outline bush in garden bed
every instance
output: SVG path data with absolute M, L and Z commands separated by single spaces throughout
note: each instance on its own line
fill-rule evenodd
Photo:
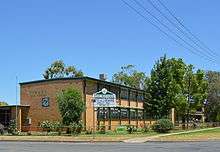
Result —
M 20 134 L 19 133 L 16 126 L 16 121 L 14 120 L 10 120 L 9 125 L 9 127 L 7 129 L 9 134 L 16 135 Z
M 155 122 L 157 123 L 153 124 L 152 128 L 155 132 L 162 133 L 166 133 L 173 129 L 174 127 L 173 122 L 172 124 L 171 120 L 167 119 L 161 119 L 157 121 Z
M 43 131 L 47 131 L 48 134 L 52 129 L 52 122 L 51 122 L 47 120 L 42 122 L 41 121 L 40 126 L 43 130 Z
M 70 129 L 71 134 L 77 135 L 81 133 L 83 129 L 83 124 L 81 121 L 77 123 L 76 122 L 70 123 L 69 127 Z

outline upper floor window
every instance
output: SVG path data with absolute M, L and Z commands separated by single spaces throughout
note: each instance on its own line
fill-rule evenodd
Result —
M 130 94 L 130 100 L 132 101 L 136 101 L 137 99 L 137 93 L 135 91 L 131 91 Z
M 137 96 L 137 100 L 142 102 L 143 100 L 144 102 L 144 93 L 140 93 L 140 91 Z
M 121 99 L 129 100 L 128 99 L 128 89 L 121 89 Z
M 119 98 L 119 89 L 115 87 L 110 87 L 110 90 L 109 91 L 115 94 L 117 99 Z

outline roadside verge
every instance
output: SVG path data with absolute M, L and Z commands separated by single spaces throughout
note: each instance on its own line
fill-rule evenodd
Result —
M 211 139 L 216 140 L 214 139 L 219 140 L 220 140 L 220 127 L 216 127 L 214 128 L 210 128 L 202 129 L 187 131 L 180 132 L 174 133 L 161 134 L 149 137 L 143 137 L 128 139 L 127 139 L 122 142 L 129 143 L 142 143 L 150 141 L 197 141 L 202 140 L 200 141 L 209 140 L 213 140 Z M 176 140 L 177 137 L 175 136 L 182 135 L 187 135 L 192 133 L 192 136 L 189 137 L 193 137 L 193 133 L 200 133 L 214 130 L 218 129 L 219 129 L 219 133 L 217 138 L 212 138 L 212 139 L 208 136 L 202 136 L 207 138 L 186 138 L 182 137 L 184 138 L 179 138 L 179 140 Z M 174 137 L 172 138 L 167 138 L 169 137 Z M 200 137 L 202 137 L 201 135 Z

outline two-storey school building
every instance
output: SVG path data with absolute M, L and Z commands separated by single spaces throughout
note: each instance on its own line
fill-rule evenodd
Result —
M 67 88 L 72 87 L 76 88 L 81 92 L 83 100 L 86 105 L 86 110 L 82 115 L 82 119 L 83 123 L 87 129 L 93 128 L 93 122 L 95 122 L 95 126 L 105 125 L 112 130 L 116 127 L 122 125 L 134 125 L 138 127 L 143 127 L 147 120 L 144 117 L 144 91 L 137 89 L 99 79 L 88 77 L 82 77 L 78 78 L 64 78 L 43 80 L 26 82 L 20 83 L 20 106 L 14 106 L 2 107 L 2 111 L 0 108 L 0 114 L 4 115 L 7 119 L 2 118 L 1 123 L 7 125 L 10 118 L 17 118 L 18 128 L 22 131 L 34 131 L 39 129 L 39 124 L 43 121 L 47 120 L 52 121 L 61 121 L 61 117 L 59 113 L 58 106 L 56 100 L 57 93 Z M 93 94 L 103 89 L 105 88 L 116 95 L 117 106 L 113 108 L 114 107 L 98 108 L 94 113 L 93 102 Z

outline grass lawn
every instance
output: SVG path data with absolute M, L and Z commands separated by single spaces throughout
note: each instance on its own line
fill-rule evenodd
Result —
M 186 133 L 177 135 L 173 135 L 162 137 L 160 137 L 154 140 L 161 141 L 197 141 L 214 140 L 220 140 L 220 128 L 217 128 L 212 130 L 198 131 L 200 132 Z

